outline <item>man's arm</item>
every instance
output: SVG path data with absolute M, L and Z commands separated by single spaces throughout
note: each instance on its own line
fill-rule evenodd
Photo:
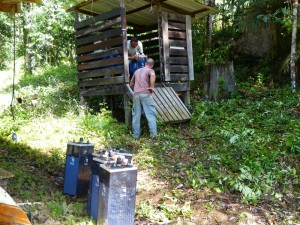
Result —
M 133 59 L 137 61 L 138 59 L 138 55 L 133 55 L 135 56 L 128 56 L 128 59 L 131 60 Z
M 143 49 L 143 45 L 141 41 L 138 41 L 138 45 L 140 54 L 143 55 L 144 55 Z
M 130 87 L 132 87 L 133 89 L 135 82 L 135 77 L 133 73 L 133 76 L 130 82 Z
M 147 88 L 150 92 L 152 94 L 153 93 L 155 84 L 156 76 L 154 72 L 153 71 L 150 75 L 150 86 L 151 87 Z

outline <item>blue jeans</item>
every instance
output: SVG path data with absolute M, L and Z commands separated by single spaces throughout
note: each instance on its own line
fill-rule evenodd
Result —
M 135 138 L 139 138 L 140 134 L 140 123 L 142 111 L 143 109 L 147 120 L 150 133 L 150 138 L 154 137 L 157 133 L 156 112 L 154 101 L 151 95 L 147 93 L 137 93 L 139 94 L 134 94 L 133 103 L 132 117 L 133 137 Z

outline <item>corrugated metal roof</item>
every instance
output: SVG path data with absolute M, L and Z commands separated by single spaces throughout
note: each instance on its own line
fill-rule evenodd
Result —
M 113 9 L 119 7 L 123 2 L 126 8 L 127 20 L 128 23 L 142 26 L 153 25 L 157 23 L 157 18 L 158 12 L 163 11 L 171 13 L 175 13 L 185 15 L 190 15 L 193 17 L 201 18 L 209 14 L 214 14 L 218 12 L 218 10 L 214 8 L 199 3 L 193 0 L 128 0 L 77 0 L 78 4 L 68 10 L 77 11 L 86 14 L 100 14 L 111 11 Z

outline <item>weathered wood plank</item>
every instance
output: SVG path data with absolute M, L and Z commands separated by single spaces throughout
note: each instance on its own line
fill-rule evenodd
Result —
M 156 104 L 157 110 L 157 111 L 162 119 L 166 122 L 167 121 L 173 121 L 177 119 L 169 112 L 168 102 L 167 104 L 164 100 L 164 99 L 161 94 L 160 88 L 156 88 L 153 95 L 153 98 Z
M 167 92 L 170 94 L 166 96 L 170 96 L 172 99 L 169 100 L 171 101 L 177 106 L 179 107 L 176 107 L 177 112 L 182 116 L 182 118 L 187 120 L 191 118 L 191 114 L 179 97 L 178 97 L 176 93 L 172 88 L 168 88 L 167 90 L 166 88 L 166 93 Z
M 106 41 L 100 42 L 102 43 L 88 45 L 86 46 L 82 46 L 76 49 L 76 54 L 80 54 L 87 53 L 97 50 L 103 50 L 112 47 L 114 47 L 122 45 L 122 37 L 120 37 Z
M 78 79 L 91 78 L 93 78 L 103 76 L 110 76 L 123 73 L 124 71 L 123 65 L 118 67 L 104 68 L 105 69 L 94 70 L 85 72 L 81 72 L 77 74 Z
M 175 47 L 175 48 L 177 47 L 182 48 L 186 48 L 188 44 L 186 40 L 171 40 L 170 38 L 169 43 L 170 47 Z
M 174 106 L 172 101 L 169 100 L 171 100 L 169 96 L 166 96 L 169 94 L 164 90 L 167 88 L 157 88 L 156 90 L 159 96 L 159 97 L 165 106 L 166 111 L 162 112 L 164 113 L 168 113 L 167 112 L 170 114 L 173 121 L 181 120 L 180 114 L 175 110 L 174 111 Z
M 168 55 L 173 56 L 187 56 L 187 50 L 185 49 L 180 49 L 170 48 L 169 52 L 171 53 Z
M 170 55 L 169 39 L 168 24 L 168 13 L 164 12 L 161 13 L 162 23 L 162 41 L 163 47 L 163 62 L 166 64 L 161 64 L 165 67 L 161 68 L 161 69 L 163 73 L 163 77 L 164 81 L 169 81 L 170 79 L 169 63 L 167 61 Z
M 75 32 L 75 37 L 79 37 L 87 35 L 91 33 L 94 33 L 98 31 L 103 31 L 109 29 L 115 25 L 119 24 L 121 21 L 121 17 L 117 17 L 117 18 L 107 21 L 104 23 L 100 25 L 96 25 L 83 29 L 79 30 Z
M 173 65 L 171 64 L 184 65 L 188 65 L 188 58 L 186 57 L 171 57 L 168 59 L 170 64 Z
M 169 87 L 173 88 L 175 92 L 182 92 L 189 91 L 190 89 L 190 84 L 187 82 L 180 82 L 182 83 L 177 82 L 173 83 L 168 82 L 163 84 L 161 83 L 156 83 L 156 87 Z
M 91 25 L 96 23 L 102 20 L 112 19 L 113 18 L 118 17 L 121 13 L 121 8 L 116 8 L 109 12 L 105 13 L 102 14 L 94 17 L 92 17 L 88 19 L 75 24 L 75 29 L 78 30 L 82 28 L 84 28 Z
M 85 63 L 77 65 L 77 70 L 80 71 L 90 69 L 94 69 L 102 67 L 110 66 L 114 66 L 115 64 L 119 64 L 123 63 L 123 57 L 118 57 L 116 58 L 112 58 L 106 59 L 90 62 Z
M 186 25 L 183 23 L 169 22 L 169 30 L 178 30 L 185 31 L 186 29 Z
M 117 95 L 126 94 L 125 86 L 123 85 L 111 85 L 109 86 L 105 86 L 95 87 L 88 89 L 80 89 L 81 95 L 81 96 L 85 97 L 90 96 L 95 96 L 112 95 Z
M 178 73 L 188 73 L 189 71 L 189 70 L 188 66 L 180 65 L 170 65 L 170 72 L 173 73 L 173 72 Z
M 126 12 L 125 7 L 122 7 L 121 10 L 121 18 L 122 36 L 122 45 L 124 54 L 123 55 L 124 74 L 125 82 L 126 83 L 128 84 L 130 82 L 129 65 L 128 53 L 127 38 L 127 25 Z
M 95 60 L 102 59 L 105 57 L 116 55 L 122 54 L 122 47 L 115 47 L 117 48 L 113 48 L 99 52 L 95 53 L 91 53 L 83 55 L 78 55 L 76 59 L 78 63 L 82 62 Z
M 86 37 L 80 38 L 75 40 L 75 44 L 77 47 L 80 46 L 92 43 L 99 41 L 102 41 L 104 39 L 109 39 L 117 37 L 122 35 L 122 31 L 121 27 L 119 28 L 117 28 L 105 31 L 99 34 L 93 35 Z
M 173 114 L 177 116 L 177 120 L 181 120 L 182 121 L 190 119 L 191 117 L 187 111 L 188 111 L 185 106 L 177 95 L 177 93 L 171 88 L 163 88 L 165 99 L 172 104 L 171 106 Z
M 163 121 L 164 122 L 168 122 L 176 120 L 170 113 L 168 109 L 169 109 L 167 105 L 164 101 L 165 100 L 161 98 L 161 95 L 157 88 L 154 93 L 153 96 L 154 101 L 155 101 L 157 113 L 158 113 L 160 117 Z
M 186 107 L 178 96 L 176 92 L 171 88 L 166 88 L 164 89 L 165 95 L 172 104 L 173 111 L 176 111 L 176 113 L 178 116 L 178 120 L 182 120 L 183 121 L 188 120 L 191 118 L 191 114 L 190 113 Z
M 188 44 L 187 46 L 187 50 L 189 70 L 189 80 L 194 80 L 194 73 L 193 56 L 192 41 L 191 20 L 191 16 L 186 15 L 186 40 Z
M 168 34 L 170 39 L 179 39 L 186 40 L 186 32 L 178 31 L 169 31 Z
M 124 83 L 124 76 L 114 76 L 116 77 L 101 78 L 89 80 L 79 81 L 79 86 L 80 88 L 85 87 L 91 87 L 105 85 L 111 85 L 120 84 Z
M 154 93 L 153 96 L 153 97 L 155 104 L 157 113 L 159 118 L 164 122 L 172 121 L 173 119 L 169 113 L 167 111 L 166 113 L 165 105 L 166 104 L 164 104 L 160 101 L 159 96 L 155 96 L 158 95 Z
M 173 14 L 169 13 L 168 16 L 168 20 L 174 22 L 184 23 L 186 22 L 185 20 L 185 16 L 177 14 Z
M 188 81 L 189 79 L 188 73 L 184 74 L 172 74 L 171 72 L 171 79 L 170 77 L 171 81 Z

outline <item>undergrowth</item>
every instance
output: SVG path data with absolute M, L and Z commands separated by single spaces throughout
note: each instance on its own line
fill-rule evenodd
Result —
M 188 173 L 188 179 L 191 183 L 193 187 L 207 185 L 211 187 L 217 187 L 223 190 L 228 189 L 241 192 L 245 201 L 255 203 L 263 197 L 269 196 L 271 198 L 281 197 L 287 191 L 291 191 L 299 185 L 300 127 L 299 112 L 300 106 L 299 102 L 300 98 L 299 94 L 292 94 L 289 88 L 272 90 L 265 90 L 261 93 L 244 91 L 244 97 L 238 96 L 225 102 L 202 102 L 197 105 L 193 118 L 192 124 L 197 129 L 205 136 L 210 136 L 211 140 L 205 148 L 205 154 L 201 154 L 200 160 L 204 163 L 191 166 Z M 195 179 L 194 173 L 199 174 L 205 174 L 205 177 L 199 177 Z
M 17 87 L 16 97 L 20 99 L 14 103 L 15 120 L 12 119 L 10 108 L 2 109 L 0 117 L 0 166 L 13 172 L 16 177 L 9 186 L 9 192 L 20 201 L 38 201 L 43 202 L 46 214 L 67 224 L 87 224 L 92 223 L 85 210 L 86 198 L 77 199 L 76 202 L 67 196 L 61 195 L 61 184 L 57 186 L 57 179 L 63 172 L 66 143 L 81 137 L 95 144 L 95 150 L 105 146 L 121 146 L 134 154 L 134 161 L 139 163 L 139 169 L 149 169 L 159 178 L 173 185 L 200 191 L 205 187 L 220 193 L 229 192 L 240 195 L 240 200 L 245 203 L 256 205 L 266 201 L 274 203 L 287 201 L 294 197 L 299 199 L 300 165 L 300 93 L 291 93 L 289 88 L 268 89 L 250 84 L 243 84 L 232 98 L 226 101 L 211 102 L 203 100 L 195 105 L 192 119 L 189 124 L 173 125 L 160 125 L 158 139 L 149 141 L 146 132 L 138 142 L 131 137 L 129 128 L 112 117 L 112 112 L 102 105 L 98 113 L 88 108 L 79 107 L 75 70 L 71 65 L 48 69 L 36 76 L 21 76 Z M 183 200 L 187 197 L 175 192 L 164 196 L 154 207 L 149 200 L 137 206 L 137 215 L 147 217 L 151 222 L 170 221 L 180 217 L 187 217 L 191 216 L 190 205 Z M 17 133 L 20 141 L 14 144 L 11 140 L 12 133 Z M 300 206 L 297 202 L 290 205 L 290 210 L 299 211 Z M 42 210 L 32 205 L 31 211 Z M 5 87 L 3 91 L 8 91 L 10 87 Z

